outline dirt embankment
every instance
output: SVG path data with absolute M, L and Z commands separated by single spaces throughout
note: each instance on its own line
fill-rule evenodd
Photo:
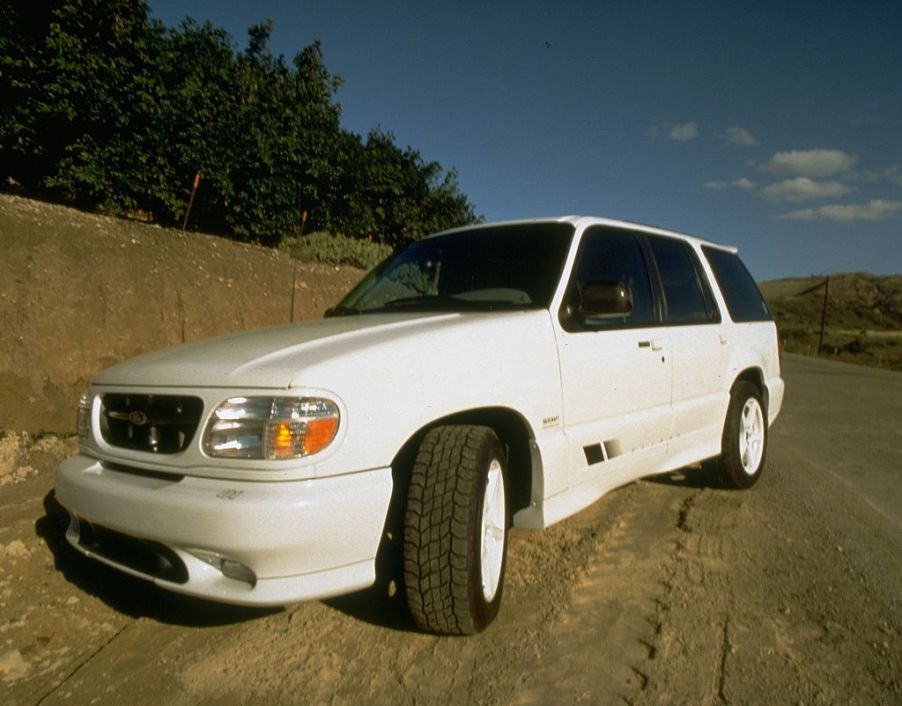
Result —
M 64 432 L 72 431 L 77 398 L 97 371 L 140 353 L 223 334 L 318 317 L 361 277 L 360 270 L 319 265 L 300 265 L 295 274 L 295 262 L 277 251 L 212 237 L 98 216 L 0 193 L 0 394 L 0 429 Z

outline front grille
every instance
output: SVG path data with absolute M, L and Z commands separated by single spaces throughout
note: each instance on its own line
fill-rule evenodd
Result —
M 173 454 L 183 451 L 190 443 L 197 429 L 203 410 L 203 403 L 200 398 L 184 396 L 110 393 L 102 396 L 100 423 L 101 432 L 105 441 L 112 446 L 161 454 Z
M 164 545 L 152 541 L 142 540 L 79 519 L 78 524 L 79 533 L 77 542 L 79 546 L 116 564 L 127 567 L 144 575 L 180 584 L 186 583 L 189 577 L 186 566 L 176 553 Z

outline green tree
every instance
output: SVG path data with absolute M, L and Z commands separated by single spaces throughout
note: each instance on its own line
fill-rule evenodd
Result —
M 146 162 L 146 144 L 158 113 L 163 87 L 153 68 L 158 61 L 164 30 L 161 24 L 147 21 L 147 6 L 140 0 L 72 0 L 46 3 L 36 15 L 26 3 L 14 2 L 9 32 L 3 39 L 13 52 L 3 52 L 13 105 L 4 109 L 1 146 L 10 155 L 12 175 L 30 188 L 49 189 L 68 201 L 114 211 L 136 207 L 139 195 L 148 191 L 149 172 Z
M 425 162 L 417 150 L 410 147 L 398 149 L 392 134 L 377 129 L 372 131 L 353 157 L 350 165 L 356 176 L 349 202 L 353 211 L 344 214 L 343 230 L 359 237 L 371 237 L 394 246 L 435 231 L 474 222 L 476 218 L 473 207 L 459 189 L 456 171 L 444 172 L 437 162 Z
M 342 129 L 335 94 L 342 80 L 327 70 L 318 41 L 300 51 L 290 64 L 270 51 L 271 21 L 250 27 L 246 50 L 237 53 L 227 32 L 189 19 L 173 30 L 149 19 L 145 0 L 50 0 L 32 7 L 22 0 L 11 0 L 0 7 L 0 184 L 16 182 L 27 191 L 53 195 L 60 200 L 112 213 L 148 212 L 158 222 L 181 223 L 195 173 L 202 176 L 192 215 L 193 226 L 271 245 L 295 231 L 302 212 L 309 214 L 308 229 L 326 230 L 396 244 L 434 230 L 475 220 L 473 207 L 459 189 L 456 172 L 444 172 L 438 163 L 425 161 L 414 148 L 398 149 L 391 134 L 375 129 L 365 140 Z

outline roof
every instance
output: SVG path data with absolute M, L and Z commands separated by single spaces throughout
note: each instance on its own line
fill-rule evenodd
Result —
M 565 215 L 565 216 L 507 220 L 469 225 L 443 231 L 443 233 L 454 232 L 483 228 L 536 223 L 571 223 L 577 231 L 593 226 L 603 226 L 683 239 L 698 246 L 709 246 L 735 253 L 739 250 L 734 246 L 726 245 L 712 240 L 668 229 L 662 227 L 624 220 L 604 217 L 583 215 Z

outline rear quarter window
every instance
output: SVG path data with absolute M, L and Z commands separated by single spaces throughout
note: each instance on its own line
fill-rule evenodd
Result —
M 716 248 L 703 246 L 702 250 L 711 268 L 726 303 L 731 319 L 736 322 L 772 321 L 772 315 L 752 276 L 736 254 Z

